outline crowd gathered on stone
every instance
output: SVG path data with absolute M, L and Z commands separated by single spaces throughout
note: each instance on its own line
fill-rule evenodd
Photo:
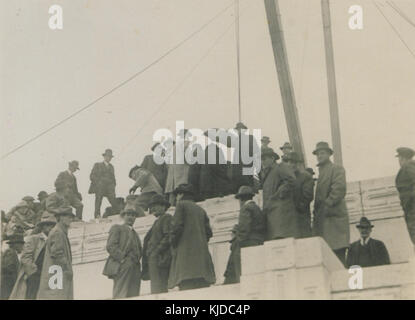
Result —
M 346 175 L 343 167 L 330 161 L 333 151 L 327 142 L 318 142 L 313 153 L 317 158 L 318 178 L 312 168 L 306 168 L 300 154 L 288 142 L 281 145 L 281 156 L 270 147 L 270 137 L 261 137 L 261 146 L 255 147 L 256 140 L 246 132 L 247 127 L 241 122 L 234 127 L 239 147 L 234 152 L 242 159 L 241 136 L 247 134 L 250 157 L 259 148 L 261 157 L 261 171 L 250 175 L 243 174 L 248 164 L 226 161 L 218 139 L 205 146 L 216 150 L 216 163 L 176 163 L 174 148 L 162 152 L 171 153 L 173 162 L 159 164 L 154 159 L 154 151 L 162 145 L 158 141 L 151 149 L 152 153 L 145 156 L 141 164 L 132 167 L 128 175 L 134 182 L 126 198 L 116 197 L 116 180 L 114 166 L 110 163 L 114 153 L 109 148 L 102 154 L 104 161 L 95 163 L 90 174 L 91 183 L 87 193 L 95 195 L 94 217 L 98 219 L 120 214 L 123 223 L 112 225 L 107 240 L 106 249 L 109 255 L 102 273 L 113 281 L 113 298 L 126 298 L 140 295 L 140 283 L 149 279 L 152 294 L 163 293 L 176 287 L 183 290 L 207 287 L 217 282 L 208 243 L 213 234 L 207 212 L 197 202 L 232 195 L 241 203 L 238 222 L 233 228 L 228 262 L 226 267 L 224 284 L 239 283 L 241 274 L 241 248 L 260 245 L 269 240 L 318 236 L 324 239 L 345 267 L 356 265 L 366 267 L 391 263 L 384 242 L 369 237 L 374 226 L 366 216 L 357 224 L 361 238 L 350 244 L 350 223 L 345 200 L 346 192 Z M 2 254 L 1 271 L 1 299 L 73 299 L 73 279 L 72 256 L 68 233 L 72 221 L 83 221 L 83 198 L 78 189 L 75 174 L 79 167 L 79 161 L 70 161 L 68 169 L 56 175 L 55 193 L 39 192 L 36 200 L 31 196 L 26 196 L 14 207 L 6 213 L 2 211 L 2 242 L 8 245 Z M 395 179 L 411 241 L 415 245 L 415 171 L 414 150 L 403 147 L 396 149 L 401 169 Z M 134 228 L 136 218 L 151 214 L 157 218 L 142 242 Z M 54 265 L 62 269 L 62 286 L 50 286 L 51 269 Z M 262 209 L 253 199 L 262 189 Z M 111 205 L 101 214 L 102 201 L 105 196 Z M 193 147 L 189 141 L 184 141 L 185 149 Z M 166 213 L 170 207 L 174 207 L 174 214 Z

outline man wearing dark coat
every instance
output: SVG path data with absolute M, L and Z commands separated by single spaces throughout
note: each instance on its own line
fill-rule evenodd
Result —
M 312 202 L 314 195 L 314 180 L 312 176 L 303 168 L 303 162 L 299 154 L 295 152 L 291 152 L 283 156 L 283 161 L 288 163 L 293 170 L 295 174 L 296 178 L 294 185 L 294 201 L 297 212 L 298 230 L 299 232 L 298 237 L 301 238 L 311 237 L 311 220 L 310 203 Z
M 114 281 L 113 288 L 113 299 L 139 296 L 140 292 L 141 278 L 141 265 L 140 261 L 142 256 L 142 247 L 140 239 L 133 227 L 138 213 L 132 208 L 126 207 L 120 215 L 124 222 L 122 225 L 113 225 L 110 229 L 106 247 L 109 256 L 104 267 L 103 274 Z
M 216 279 L 212 259 L 208 247 L 208 241 L 212 236 L 212 232 L 206 211 L 194 202 L 193 197 L 194 193 L 193 188 L 190 184 L 182 184 L 177 187 L 174 192 L 178 200 L 172 222 L 171 238 L 170 239 L 173 250 L 172 262 L 169 274 L 168 287 L 171 289 L 178 286 L 180 290 L 194 289 L 198 288 L 207 287 L 216 282 Z
M 24 242 L 23 234 L 13 234 L 8 237 L 7 243 L 9 247 L 2 253 L 1 260 L 1 300 L 8 300 L 11 293 L 15 284 L 17 278 L 19 266 L 20 264 L 18 256 L 22 251 Z
M 275 163 L 277 155 L 270 147 L 261 153 L 263 168 L 269 168 L 268 175 L 264 178 L 263 189 L 263 208 L 267 221 L 267 240 L 272 240 L 298 236 L 298 230 L 297 213 L 294 202 L 294 196 L 295 174 L 288 164 L 283 162 L 279 164 Z
M 108 149 L 101 155 L 104 157 L 104 161 L 102 162 L 95 163 L 90 175 L 91 184 L 89 190 L 89 194 L 95 194 L 95 209 L 94 214 L 95 218 L 101 218 L 101 206 L 103 198 L 106 197 L 110 203 L 114 208 L 118 206 L 117 205 L 115 190 L 116 182 L 114 168 L 110 162 L 113 157 L 112 149 Z
M 365 217 L 362 217 L 359 224 L 356 225 L 360 233 L 361 238 L 357 241 L 352 243 L 349 248 L 347 255 L 346 266 L 349 268 L 356 265 L 362 267 L 369 267 L 390 264 L 389 254 L 383 242 L 370 237 L 371 232 L 374 226 L 371 224 L 370 220 Z
M 140 167 L 146 169 L 153 174 L 156 179 L 163 190 L 164 190 L 167 176 L 167 166 L 165 163 L 159 164 L 156 163 L 154 159 L 154 154 L 150 154 L 145 156 L 142 162 Z M 157 142 L 152 146 L 151 151 L 154 152 L 157 147 L 161 148 L 160 143 Z M 164 149 L 161 153 L 162 157 L 164 153 Z
M 266 222 L 265 217 L 258 205 L 252 200 L 255 194 L 253 188 L 248 186 L 242 186 L 234 197 L 240 201 L 240 211 L 238 223 L 235 229 L 235 236 L 231 242 L 231 252 L 225 273 L 225 280 L 224 284 L 238 283 L 240 282 L 241 268 L 241 248 L 259 245 L 264 243 L 266 232 Z
M 156 219 L 152 227 L 145 236 L 143 248 L 143 273 L 145 267 L 144 265 L 146 262 L 149 275 L 148 277 L 151 282 L 151 293 L 154 294 L 168 292 L 168 280 L 171 261 L 170 233 L 172 216 L 165 211 L 170 207 L 170 203 L 161 195 L 154 195 L 149 204 L 150 209 L 150 213 L 155 215 Z
M 313 153 L 317 158 L 319 170 L 319 174 L 316 189 L 314 207 L 313 235 L 322 237 L 334 252 L 343 264 L 345 264 L 345 256 L 346 250 L 349 246 L 350 238 L 350 234 L 349 219 L 345 201 L 346 189 L 346 179 L 345 170 L 342 166 L 332 163 L 330 158 L 333 153 L 327 142 L 318 142 Z
M 79 162 L 75 160 L 70 162 L 69 161 L 69 166 L 67 170 L 60 172 L 56 180 L 57 183 L 62 183 L 66 185 L 66 191 L 65 196 L 70 204 L 76 211 L 76 219 L 82 220 L 83 207 L 82 200 L 82 196 L 78 190 L 76 178 L 74 174 L 79 168 Z
M 415 162 L 413 159 L 415 152 L 414 150 L 406 147 L 402 147 L 397 149 L 397 156 L 399 160 L 400 167 L 401 167 L 396 177 L 395 184 L 396 182 L 396 187 L 399 193 L 400 201 L 404 214 L 405 220 L 410 238 L 415 247 Z

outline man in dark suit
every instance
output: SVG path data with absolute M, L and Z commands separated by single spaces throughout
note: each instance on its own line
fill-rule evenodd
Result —
M 140 260 L 142 256 L 142 248 L 140 239 L 133 227 L 137 214 L 133 208 L 125 208 L 120 215 L 124 222 L 122 225 L 113 225 L 110 229 L 106 247 L 109 256 L 105 265 L 103 273 L 105 275 L 114 281 L 113 290 L 113 298 L 124 298 L 138 296 L 140 292 L 141 276 L 141 267 Z
M 165 163 L 159 164 L 156 163 L 154 159 L 154 154 L 150 154 L 145 156 L 140 167 L 141 167 L 148 170 L 155 177 L 162 189 L 164 191 L 167 175 L 167 167 Z M 161 148 L 160 143 L 157 143 L 152 146 L 151 151 L 154 152 L 157 147 Z M 164 155 L 164 149 L 160 154 Z
M 110 203 L 112 207 L 117 208 L 117 204 L 115 192 L 116 181 L 115 177 L 114 168 L 110 162 L 113 157 L 112 149 L 108 149 L 101 155 L 104 157 L 104 161 L 102 162 L 95 163 L 90 175 L 91 184 L 89 190 L 89 194 L 95 194 L 95 208 L 94 215 L 96 219 L 101 217 L 100 211 L 103 197 L 106 197 Z
M 152 227 L 145 236 L 144 243 L 143 268 L 144 270 L 144 259 L 148 264 L 149 278 L 151 282 L 151 293 L 154 294 L 168 292 L 168 280 L 171 261 L 171 250 L 169 237 L 171 229 L 171 222 L 172 216 L 165 211 L 170 207 L 170 203 L 161 195 L 154 195 L 149 203 L 150 211 L 157 218 Z
M 240 211 L 238 223 L 235 229 L 235 236 L 232 240 L 231 248 L 231 252 L 225 273 L 225 280 L 224 284 L 238 283 L 240 282 L 241 268 L 241 248 L 259 245 L 264 243 L 266 232 L 266 218 L 259 206 L 252 200 L 255 194 L 253 188 L 248 186 L 241 186 L 238 192 L 234 197 L 240 201 Z
M 20 264 L 18 256 L 23 250 L 24 241 L 23 234 L 14 234 L 9 237 L 7 243 L 10 247 L 2 253 L 1 262 L 1 299 L 6 301 L 9 297 L 12 291 L 16 281 Z
M 370 236 L 373 226 L 370 221 L 370 220 L 365 217 L 362 217 L 359 224 L 356 225 L 360 233 L 361 238 L 357 241 L 352 243 L 348 251 L 347 256 L 346 264 L 349 268 L 354 265 L 357 265 L 361 267 L 367 267 L 390 264 L 389 254 L 383 242 L 372 238 Z
M 399 193 L 400 200 L 410 238 L 415 247 L 415 162 L 413 159 L 415 153 L 414 149 L 403 147 L 397 149 L 397 156 L 399 160 L 400 167 L 401 167 L 396 177 L 396 187 Z
M 303 167 L 303 162 L 300 155 L 296 152 L 290 152 L 290 153 L 283 155 L 283 161 L 288 163 L 293 170 L 296 177 L 294 185 L 294 201 L 297 212 L 298 234 L 298 238 L 302 238 L 311 237 L 312 232 L 311 227 L 311 220 L 310 203 L 312 202 L 314 195 L 314 179 Z
M 70 162 L 69 163 L 68 169 L 60 173 L 59 174 L 55 182 L 62 183 L 66 185 L 66 191 L 65 196 L 69 203 L 76 211 L 76 217 L 78 220 L 82 220 L 83 207 L 82 200 L 82 195 L 78 192 L 77 182 L 76 178 L 74 174 L 79 168 L 79 162 L 75 160 Z

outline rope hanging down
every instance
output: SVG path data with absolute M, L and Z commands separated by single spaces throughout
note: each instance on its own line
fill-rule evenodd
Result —
M 236 44 L 237 76 L 237 80 L 238 100 L 238 119 L 240 123 L 241 121 L 241 91 L 240 70 L 240 43 L 239 12 L 239 0 L 235 0 L 235 32 Z

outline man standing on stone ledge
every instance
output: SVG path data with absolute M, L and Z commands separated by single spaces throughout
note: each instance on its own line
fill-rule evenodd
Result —
M 60 173 L 59 174 L 56 180 L 57 183 L 63 182 L 67 187 L 65 196 L 69 202 L 70 206 L 74 207 L 76 211 L 76 217 L 78 220 L 82 220 L 83 207 L 82 200 L 82 196 L 78 190 L 76 178 L 74 174 L 79 168 L 79 162 L 75 160 L 69 163 L 68 169 Z
M 415 161 L 411 159 L 415 156 L 415 152 L 413 149 L 402 147 L 397 149 L 397 156 L 399 160 L 400 167 L 401 167 L 396 177 L 396 187 L 399 193 L 400 200 L 410 238 L 415 247 Z
M 204 209 L 194 202 L 194 190 L 192 185 L 188 184 L 181 184 L 174 190 L 177 200 L 176 210 L 172 219 L 172 226 L 170 239 L 173 253 L 171 266 L 169 274 L 168 287 L 171 289 L 179 285 L 179 290 L 186 290 L 207 287 L 216 282 L 214 268 L 211 256 L 208 247 L 208 242 L 212 235 L 209 219 Z
M 126 208 L 119 214 L 124 222 L 122 225 L 115 224 L 110 229 L 106 247 L 109 256 L 104 267 L 103 274 L 114 281 L 113 288 L 113 299 L 139 296 L 140 292 L 141 278 L 141 267 L 140 260 L 142 256 L 142 247 L 140 239 L 133 227 L 138 213 L 132 208 Z
M 354 265 L 357 265 L 361 267 L 367 267 L 390 264 L 389 254 L 383 242 L 370 237 L 371 232 L 374 226 L 371 224 L 370 220 L 365 217 L 361 217 L 359 225 L 358 223 L 355 227 L 359 230 L 361 238 L 357 241 L 351 244 L 347 254 L 347 261 L 346 266 L 349 268 Z
M 316 156 L 318 161 L 319 173 L 316 190 L 314 208 L 313 235 L 322 237 L 328 244 L 344 265 L 346 264 L 345 257 L 346 250 L 349 246 L 350 237 L 349 222 L 348 214 L 345 202 L 346 188 L 346 180 L 345 171 L 342 166 L 332 163 L 330 158 L 333 153 L 327 142 L 319 142 L 313 152 Z
M 113 208 L 117 208 L 117 204 L 115 192 L 116 181 L 115 177 L 114 168 L 110 162 L 113 157 L 112 149 L 108 149 L 101 155 L 105 158 L 103 162 L 95 163 L 90 175 L 91 184 L 89 190 L 89 194 L 95 194 L 95 208 L 94 215 L 96 219 L 101 217 L 100 211 L 103 198 L 106 197 L 110 203 Z

